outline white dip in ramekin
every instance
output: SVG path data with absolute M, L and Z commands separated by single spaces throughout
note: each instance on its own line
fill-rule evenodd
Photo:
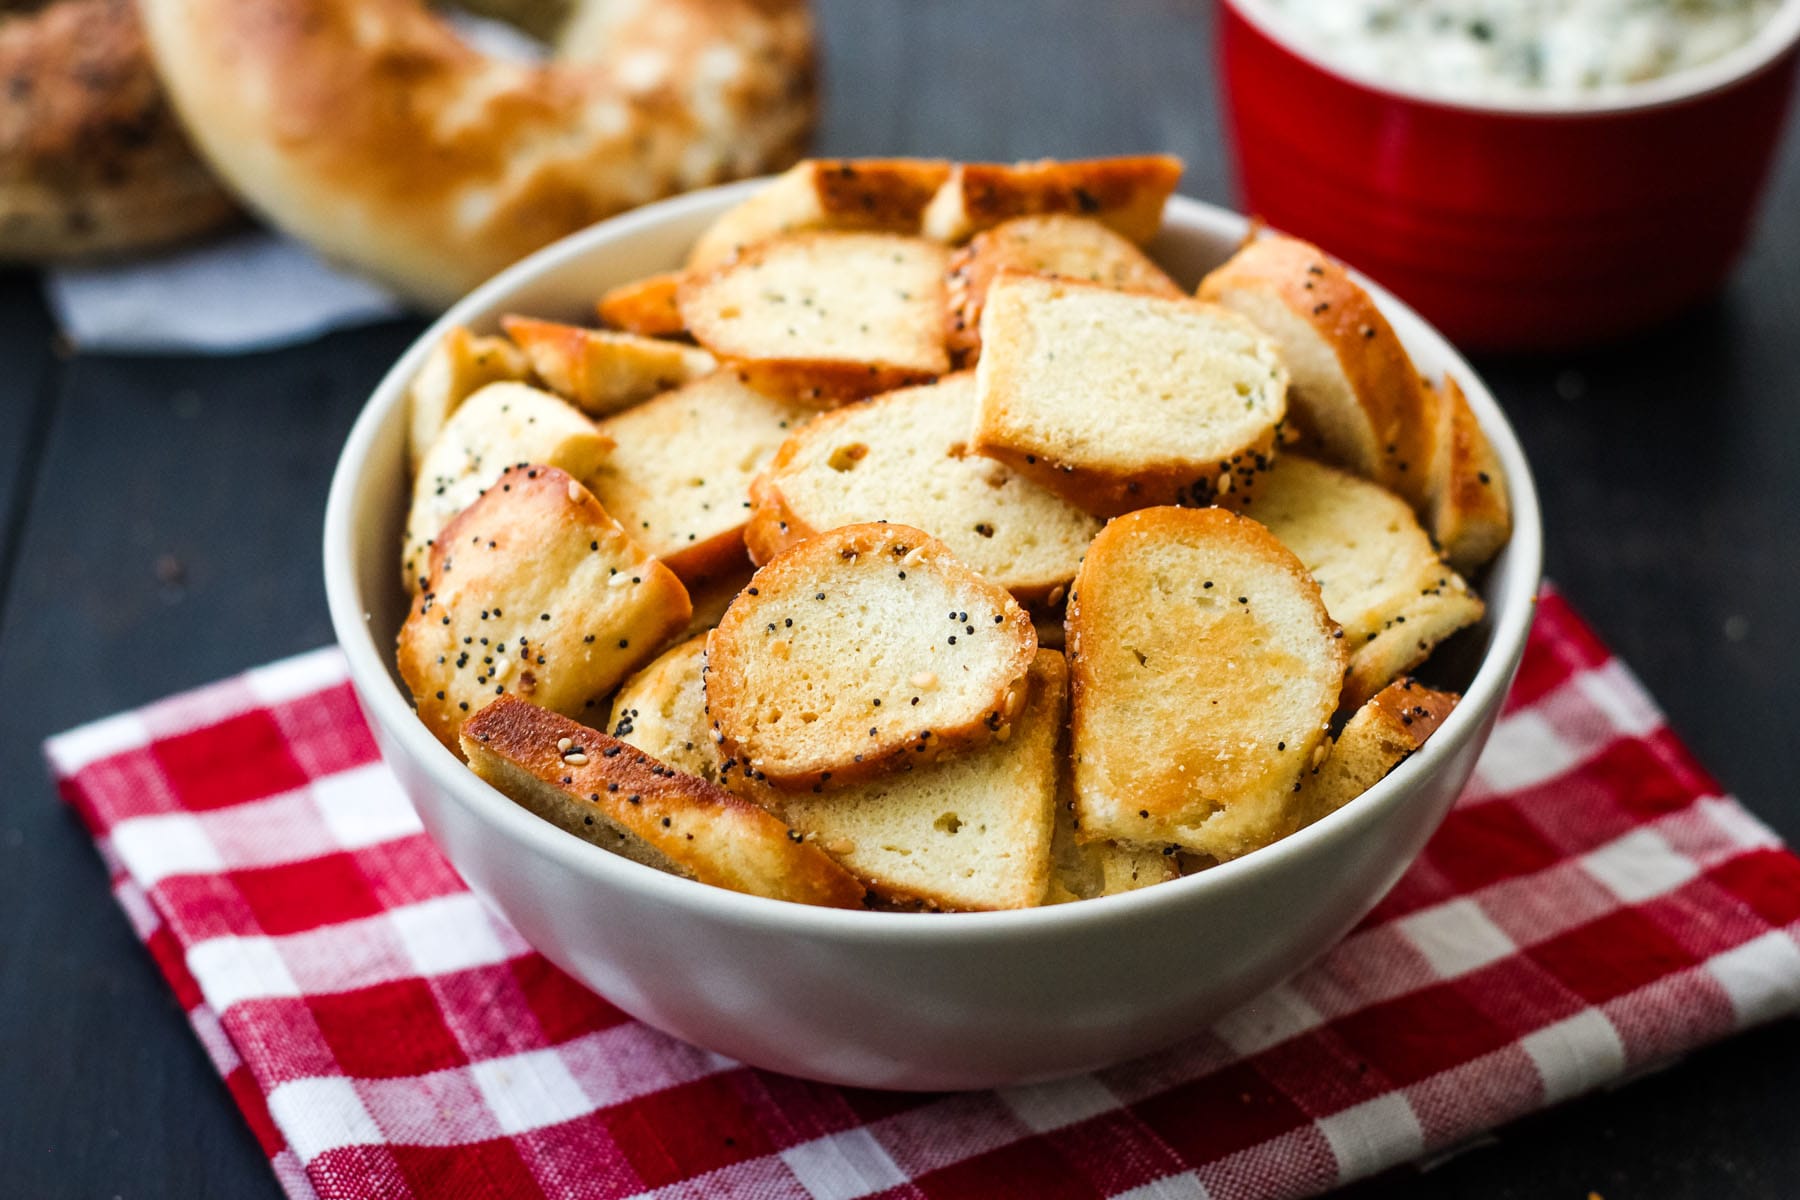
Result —
M 1449 99 L 1478 102 L 1521 98 L 1572 99 L 1658 79 L 1716 60 L 1747 43 L 1777 10 L 1782 0 L 1256 0 L 1255 5 L 1297 43 L 1346 71 Z

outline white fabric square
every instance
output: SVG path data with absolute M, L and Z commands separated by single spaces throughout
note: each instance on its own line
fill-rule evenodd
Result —
M 440 897 L 392 910 L 389 917 L 418 973 L 429 976 L 504 962 L 509 956 L 495 932 L 487 912 L 473 894 L 465 892 Z
M 265 665 L 247 672 L 244 678 L 251 692 L 262 705 L 271 706 L 308 696 L 344 681 L 347 676 L 347 667 L 340 651 L 334 646 L 328 646 Z
M 1536 1066 L 1543 1082 L 1546 1104 L 1554 1104 L 1617 1078 L 1626 1069 L 1625 1049 L 1616 1029 L 1602 1012 L 1590 1008 L 1564 1020 L 1538 1030 L 1521 1038 L 1521 1044 Z
M 1661 716 L 1634 676 L 1620 660 L 1612 659 L 1599 667 L 1577 674 L 1571 682 L 1585 701 L 1603 715 L 1611 729 L 1619 735 L 1640 738 L 1652 733 L 1662 725 Z
M 291 1147 L 302 1163 L 307 1163 L 326 1151 L 357 1145 L 380 1144 L 384 1140 L 381 1131 L 363 1103 L 351 1079 L 334 1076 L 294 1080 L 279 1085 L 268 1094 L 268 1105 L 271 1115 L 286 1137 Z
M 1404 1094 L 1395 1091 L 1318 1120 L 1317 1124 L 1329 1143 L 1339 1164 L 1339 1181 L 1356 1179 L 1395 1163 L 1416 1157 L 1424 1147 L 1424 1135 L 1416 1115 Z
M 1800 1010 L 1800 948 L 1788 934 L 1777 929 L 1711 959 L 1704 965 L 1729 995 L 1741 1028 Z
M 1229 1014 L 1213 1026 L 1212 1031 L 1241 1056 L 1253 1054 L 1316 1028 L 1323 1022 L 1322 1016 L 1302 995 L 1287 984 L 1283 984 Z
M 147 891 L 167 877 L 186 874 L 209 874 L 224 870 L 223 860 L 200 818 L 186 812 L 126 819 L 114 828 L 111 839 L 114 851 L 135 881 Z
M 233 870 L 299 862 L 330 853 L 335 850 L 304 790 L 293 790 L 263 799 L 208 812 L 203 818 L 205 830 L 224 863 Z
M 473 1063 L 468 1070 L 504 1134 L 510 1135 L 566 1121 L 593 1111 L 595 1107 L 553 1048 Z
M 1166 1177 L 1117 1194 L 1112 1200 L 1208 1200 L 1209 1193 L 1196 1175 L 1192 1171 Z
M 879 1192 L 906 1182 L 905 1175 L 867 1129 L 857 1128 L 790 1147 L 779 1155 L 814 1200 L 849 1200 Z
M 1097 1115 L 1118 1109 L 1121 1103 L 1112 1092 L 1092 1076 L 1080 1076 L 1065 1080 L 1025 1087 L 999 1089 L 997 1095 L 1028 1128 L 1040 1133 L 1070 1125 Z
M 188 951 L 186 959 L 189 970 L 199 984 L 208 1004 L 222 1017 L 232 1004 L 251 999 L 300 996 L 302 992 L 286 965 L 276 943 L 269 938 L 224 936 L 197 943 Z
M 558 1050 L 598 1107 L 610 1107 L 646 1093 L 661 1090 L 737 1067 L 736 1063 L 681 1041 L 636 1021 L 627 1021 L 563 1043 Z
M 1476 901 L 1465 897 L 1406 916 L 1397 923 L 1403 933 L 1425 957 L 1440 979 L 1454 978 L 1511 955 L 1517 948 L 1511 938 L 1490 919 Z
M 1627 904 L 1635 904 L 1670 891 L 1696 876 L 1700 870 L 1698 864 L 1674 850 L 1663 836 L 1652 828 L 1641 828 L 1591 852 L 1580 860 L 1583 868 Z
M 1744 850 L 1780 847 L 1780 838 L 1767 826 L 1733 800 L 1720 797 L 1706 797 L 1695 802 L 1694 811 L 1704 818 L 1717 834 L 1733 846 Z
M 409 1145 L 442 1146 L 470 1145 L 500 1136 L 499 1125 L 470 1071 L 465 1066 L 432 1071 L 421 1075 L 359 1079 L 356 1086 L 364 1104 L 382 1129 L 385 1142 Z
M 1561 775 L 1580 760 L 1579 750 L 1565 742 L 1538 712 L 1528 709 L 1513 714 L 1499 721 L 1477 765 L 1476 773 L 1484 789 L 1493 792 L 1511 792 L 1539 784 Z
M 336 844 L 345 849 L 356 849 L 412 835 L 423 830 L 418 816 L 385 767 L 378 762 L 318 779 L 310 785 L 309 792 Z
M 47 739 L 45 753 L 58 776 L 72 776 L 92 763 L 147 744 L 151 736 L 141 717 L 136 712 L 125 712 L 87 724 Z

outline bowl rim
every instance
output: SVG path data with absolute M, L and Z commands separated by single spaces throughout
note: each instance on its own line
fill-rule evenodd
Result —
M 1537 97 L 1528 93 L 1484 100 L 1445 96 L 1417 86 L 1401 84 L 1335 62 L 1297 39 L 1289 26 L 1269 13 L 1261 0 L 1222 0 L 1223 6 L 1269 40 L 1319 72 L 1366 91 L 1423 106 L 1494 116 L 1568 120 L 1645 112 L 1687 103 L 1734 87 L 1764 73 L 1800 44 L 1800 0 L 1785 0 L 1749 40 L 1716 59 L 1644 82 L 1600 87 L 1573 101 L 1565 97 Z
M 687 909 L 696 918 L 839 941 L 967 942 L 1064 931 L 1131 920 L 1140 910 L 1187 903 L 1265 871 L 1408 799 L 1416 787 L 1474 736 L 1485 716 L 1502 704 L 1530 628 L 1541 578 L 1542 534 L 1538 497 L 1522 448 L 1492 395 L 1462 356 L 1421 317 L 1377 285 L 1356 274 L 1390 320 L 1413 325 L 1458 378 L 1503 467 L 1512 503 L 1514 528 L 1508 551 L 1518 562 L 1504 591 L 1488 601 L 1495 620 L 1491 644 L 1457 707 L 1425 746 L 1361 796 L 1306 828 L 1238 859 L 1150 888 L 1068 904 L 991 912 L 924 914 L 824 908 L 741 893 L 660 872 L 592 845 L 535 816 L 479 778 L 428 731 L 388 669 L 387 656 L 368 620 L 356 580 L 356 500 L 371 449 L 430 349 L 449 327 L 467 322 L 553 269 L 671 221 L 740 199 L 768 182 L 769 176 L 687 194 L 635 210 L 564 238 L 504 270 L 450 308 L 412 343 L 375 387 L 345 442 L 331 482 L 324 521 L 323 564 L 329 614 L 352 681 L 370 720 L 450 798 L 485 826 L 601 886 L 627 889 L 643 900 Z M 1183 196 L 1171 197 L 1163 229 L 1182 223 L 1231 241 L 1250 230 L 1248 217 Z

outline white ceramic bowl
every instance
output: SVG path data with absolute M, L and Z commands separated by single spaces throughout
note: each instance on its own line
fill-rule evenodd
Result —
M 1343 936 L 1407 868 L 1466 783 L 1522 655 L 1540 575 L 1541 531 L 1535 491 L 1518 443 L 1491 396 L 1460 357 L 1412 312 L 1377 289 L 1376 298 L 1423 371 L 1456 373 L 1502 461 L 1515 508 L 1516 533 L 1483 582 L 1490 613 L 1451 670 L 1466 697 L 1421 752 L 1347 807 L 1277 844 L 1202 873 L 1131 894 L 1051 908 L 999 913 L 932 915 L 826 910 L 748 896 L 663 874 L 592 846 L 530 815 L 476 777 L 418 723 L 392 667 L 393 639 L 407 608 L 393 569 L 406 500 L 404 389 L 440 333 L 455 323 L 489 330 L 504 311 L 580 320 L 605 287 L 674 266 L 706 223 L 758 185 L 753 182 L 680 197 L 585 230 L 512 267 L 454 307 L 403 356 L 375 391 L 347 441 L 330 491 L 324 542 L 325 580 L 334 627 L 381 750 L 435 841 L 466 880 L 550 960 L 644 1022 L 745 1063 L 835 1083 L 902 1089 L 965 1089 L 1030 1082 L 1111 1065 L 1175 1042 L 1292 974 Z M 1228 255 L 1247 232 L 1242 217 L 1177 197 L 1153 254 L 1187 285 Z

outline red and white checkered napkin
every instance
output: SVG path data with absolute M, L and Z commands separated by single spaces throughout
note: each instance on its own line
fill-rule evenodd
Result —
M 1471 788 L 1415 867 L 1357 932 L 1296 980 L 1176 1049 L 1093 1076 L 995 1093 L 927 1097 L 840 1089 L 750 1070 L 641 1026 L 557 972 L 474 897 L 429 843 L 377 756 L 334 651 L 304 656 L 52 739 L 48 759 L 112 866 L 115 889 L 293 1197 L 907 1196 L 912 1197 L 1297 1197 L 1436 1151 L 1525 1113 L 1800 1007 L 1800 863 L 1696 766 L 1631 676 L 1553 594 L 1544 599 L 1517 687 Z

